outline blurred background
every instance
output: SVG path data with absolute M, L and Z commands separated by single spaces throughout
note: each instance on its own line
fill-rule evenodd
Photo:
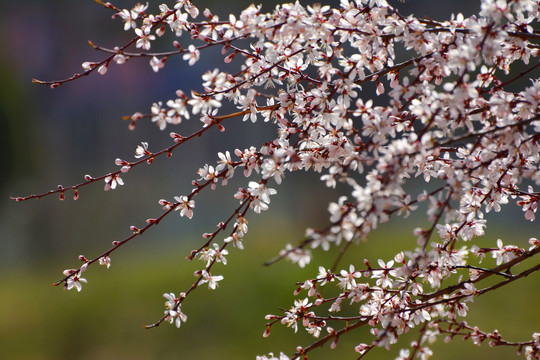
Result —
M 140 121 L 132 132 L 122 117 L 138 111 L 147 113 L 153 102 L 174 98 L 174 90 L 200 89 L 200 75 L 223 64 L 219 53 L 202 54 L 200 62 L 192 68 L 179 58 L 170 58 L 165 68 L 156 75 L 146 61 L 131 60 L 124 66 L 111 65 L 106 76 L 94 75 L 53 89 L 31 83 L 32 78 L 47 80 L 64 78 L 81 71 L 81 62 L 103 59 L 104 55 L 92 50 L 86 41 L 110 48 L 130 40 L 119 20 L 110 20 L 112 13 L 93 1 L 21 1 L 0 3 L 0 153 L 4 154 L 0 183 L 0 359 L 160 359 L 249 358 L 272 351 L 292 353 L 296 345 L 309 345 L 313 338 L 276 325 L 267 339 L 262 339 L 266 315 L 291 306 L 296 282 L 317 275 L 316 263 L 329 266 L 337 253 L 315 253 L 315 261 L 304 269 L 283 261 L 267 269 L 262 263 L 275 255 L 288 242 L 297 243 L 307 226 L 324 227 L 327 223 L 326 204 L 340 195 L 324 189 L 315 176 L 291 173 L 279 188 L 268 212 L 248 218 L 250 228 L 244 253 L 230 248 L 229 265 L 214 270 L 226 277 L 215 292 L 200 288 L 181 307 L 190 319 L 179 330 L 167 324 L 148 331 L 141 327 L 161 318 L 164 300 L 162 293 L 186 291 L 194 280 L 193 271 L 202 267 L 202 262 L 186 262 L 185 257 L 201 244 L 201 233 L 214 231 L 216 224 L 228 216 L 237 203 L 231 196 L 239 186 L 245 186 L 247 180 L 198 196 L 193 222 L 174 214 L 147 233 L 113 254 L 111 270 L 95 267 L 85 273 L 88 283 L 80 294 L 48 286 L 61 278 L 62 269 L 81 266 L 76 257 L 81 253 L 90 258 L 110 247 L 111 241 L 129 237 L 129 225 L 143 226 L 145 219 L 161 215 L 158 199 L 189 193 L 198 168 L 206 163 L 215 163 L 217 152 L 247 147 L 273 138 L 274 130 L 269 124 L 226 123 L 225 134 L 210 132 L 205 140 L 192 142 L 174 152 L 172 159 L 158 158 L 152 165 L 138 167 L 122 177 L 127 184 L 105 194 L 101 183 L 82 188 L 79 200 L 48 198 L 17 203 L 8 198 L 46 192 L 60 184 L 67 186 L 82 182 L 85 174 L 98 176 L 117 169 L 113 159 L 119 157 L 130 161 L 139 142 L 148 141 L 152 152 L 170 145 L 169 131 L 189 134 L 200 127 L 197 118 L 162 132 L 149 121 Z M 511 340 L 527 340 L 539 321 L 537 276 L 482 298 L 473 303 L 468 321 L 489 332 L 496 327 Z M 342 262 L 392 257 L 398 249 L 415 247 L 412 229 L 426 224 L 420 217 L 385 225 Z M 447 0 L 412 0 L 392 3 L 405 15 L 412 13 L 443 21 L 451 12 L 471 15 L 479 10 L 479 1 Z M 539 234 L 539 229 L 526 222 L 518 208 L 513 214 L 491 218 L 485 242 L 491 244 L 499 237 L 513 241 L 518 227 L 522 241 Z M 435 359 L 487 357 L 506 360 L 514 350 L 479 348 L 458 339 L 449 345 L 438 343 Z M 223 18 L 250 5 L 250 0 L 194 2 L 202 10 L 207 7 Z M 354 345 L 372 339 L 368 333 L 360 331 L 340 339 L 340 346 L 329 354 L 338 358 L 355 358 Z M 394 358 L 400 346 L 390 351 L 378 350 L 379 359 Z M 327 359 L 328 348 L 313 352 L 309 359 Z M 130 9 L 136 2 L 119 0 L 114 5 Z M 263 10 L 270 11 L 276 3 L 264 1 Z M 163 1 L 150 1 L 151 13 Z

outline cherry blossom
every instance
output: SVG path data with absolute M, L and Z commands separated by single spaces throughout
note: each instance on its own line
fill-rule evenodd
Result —
M 213 274 L 217 267 L 228 264 L 226 255 L 237 249 L 249 252 L 248 217 L 269 210 L 276 185 L 286 185 L 288 172 L 313 172 L 336 198 L 327 205 L 328 223 L 310 227 L 296 244 L 287 243 L 266 265 L 285 259 L 309 271 L 313 261 L 318 269 L 308 279 L 295 280 L 293 306 L 278 305 L 282 313 L 266 315 L 266 338 L 273 326 L 283 325 L 296 331 L 306 331 L 315 342 L 280 353 L 279 359 L 299 359 L 328 342 L 333 349 L 341 336 L 362 327 L 369 329 L 370 340 L 358 339 L 354 351 L 366 358 L 374 347 L 393 348 L 405 333 L 416 330 L 418 338 L 399 351 L 398 359 L 431 358 L 430 344 L 442 336 L 447 341 L 462 337 L 480 345 L 487 340 L 490 346 L 511 346 L 528 359 L 540 359 L 540 336 L 535 332 L 530 340 L 511 342 L 496 331 L 487 332 L 463 320 L 474 308 L 474 299 L 540 270 L 540 265 L 524 261 L 538 258 L 540 242 L 532 237 L 526 250 L 518 239 L 490 239 L 485 232 L 491 221 L 487 214 L 520 207 L 527 223 L 535 221 L 540 194 L 533 189 L 540 184 L 540 83 L 538 75 L 540 4 L 539 0 L 482 0 L 478 15 L 466 17 L 458 12 L 445 21 L 402 15 L 385 0 L 341 0 L 338 7 L 284 3 L 267 13 L 255 5 L 221 20 L 207 8 L 201 13 L 192 1 L 185 0 L 160 5 L 157 14 L 147 14 L 148 4 L 137 4 L 130 10 L 103 3 L 135 38 L 112 50 L 94 46 L 106 59 L 83 62 L 83 72 L 61 81 L 37 81 L 53 88 L 96 71 L 105 75 L 112 61 L 122 65 L 129 59 L 148 58 L 154 73 L 169 65 L 168 59 L 177 56 L 195 67 L 209 46 L 221 49 L 224 63 L 234 70 L 204 69 L 200 87 L 186 92 L 178 90 L 173 98 L 154 102 L 146 115 L 140 112 L 127 117 L 133 130 L 136 122 L 148 119 L 161 129 L 178 128 L 168 134 L 172 145 L 152 153 L 144 140 L 135 150 L 136 161 L 115 160 L 120 170 L 95 178 L 87 175 L 83 183 L 36 195 L 13 198 L 20 201 L 73 191 L 77 199 L 79 188 L 103 180 L 107 191 L 125 183 L 119 176 L 160 156 L 170 157 L 187 142 L 205 137 L 215 126 L 227 140 L 227 122 L 242 119 L 244 126 L 268 125 L 271 129 L 268 141 L 220 150 L 208 164 L 201 164 L 193 177 L 191 193 L 159 202 L 161 214 L 147 219 L 144 227 L 130 226 L 131 234 L 93 259 L 79 258 L 85 264 L 79 269 L 68 269 L 58 284 L 81 291 L 81 273 L 96 262 L 109 267 L 111 253 L 156 225 L 173 211 L 191 220 L 196 198 L 200 193 L 228 186 L 236 178 L 241 184 L 233 196 L 230 216 L 218 221 L 217 229 L 203 233 L 201 244 L 186 257 L 203 260 L 204 268 L 194 272 L 196 279 L 179 297 L 167 292 L 164 316 L 149 327 L 155 327 L 166 321 L 178 327 L 187 319 L 180 306 L 203 283 L 213 291 L 225 277 Z M 375 267 L 372 260 L 349 255 L 350 264 L 339 263 L 371 237 L 372 232 L 399 217 L 408 219 L 415 240 L 394 254 L 382 243 Z M 169 52 L 150 52 L 152 42 L 167 42 L 166 31 L 174 38 Z M 332 266 L 318 264 L 320 252 L 335 250 L 338 254 Z M 201 129 L 185 135 L 183 125 L 195 117 Z M 257 359 L 278 359 L 272 352 Z M 416 215 L 423 213 L 426 221 L 418 222 Z M 225 111 L 227 101 L 235 111 Z
M 180 216 L 186 216 L 190 220 L 193 216 L 193 209 L 195 206 L 195 201 L 193 200 L 189 200 L 187 196 L 175 196 L 174 198 L 178 203 L 178 204 L 174 209 L 175 211 L 180 210 Z
M 99 258 L 99 264 L 103 266 L 106 266 L 108 270 L 109 269 L 111 264 L 111 260 L 109 256 L 104 256 Z
M 201 285 L 205 283 L 208 283 L 208 288 L 214 290 L 218 287 L 218 282 L 222 280 L 223 280 L 224 277 L 220 275 L 213 276 L 205 270 L 203 270 L 201 274 L 202 278 L 199 283 L 199 285 Z
M 107 176 L 104 180 L 106 184 L 105 185 L 105 191 L 107 191 L 111 189 L 116 189 L 117 185 L 124 185 L 124 183 L 122 179 L 116 174 L 115 175 L 109 176 Z
M 162 295 L 168 300 L 165 303 L 166 311 L 165 309 L 166 318 L 171 324 L 174 323 L 177 328 L 180 328 L 182 322 L 187 322 L 187 315 L 180 311 L 180 300 L 182 296 L 179 298 L 175 297 L 175 293 L 166 293 Z
M 70 290 L 75 287 L 79 293 L 82 289 L 82 284 L 80 283 L 87 283 L 86 279 L 81 277 L 82 272 L 84 272 L 88 266 L 88 262 L 86 262 L 78 271 L 74 270 L 68 270 L 64 271 L 64 274 L 68 276 L 67 280 L 65 283 L 65 289 Z
M 196 49 L 194 45 L 189 45 L 188 50 L 190 51 L 184 55 L 183 54 L 183 59 L 186 60 L 188 60 L 189 65 L 194 65 L 199 59 L 200 55 L 200 51 L 197 49 Z
M 72 275 L 67 281 L 67 290 L 69 290 L 75 287 L 79 293 L 82 289 L 82 284 L 80 283 L 87 283 L 87 280 L 84 278 L 82 278 L 77 275 Z
M 145 50 L 149 50 L 151 46 L 151 41 L 155 40 L 155 36 L 151 34 L 150 35 L 151 29 L 151 28 L 147 26 L 142 29 L 140 28 L 136 28 L 135 31 L 136 35 L 140 38 L 137 41 L 136 45 L 138 48 L 142 48 Z
M 146 142 L 141 142 L 141 145 L 138 145 L 135 152 L 135 158 L 140 158 L 144 156 L 151 155 L 151 154 L 148 150 L 148 143 Z

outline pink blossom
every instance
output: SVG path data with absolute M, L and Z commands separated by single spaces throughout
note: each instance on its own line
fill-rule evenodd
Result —
M 193 209 L 195 206 L 195 201 L 193 200 L 189 200 L 187 196 L 175 196 L 174 198 L 178 203 L 174 209 L 175 211 L 180 210 L 180 216 L 186 216 L 190 220 L 193 216 Z

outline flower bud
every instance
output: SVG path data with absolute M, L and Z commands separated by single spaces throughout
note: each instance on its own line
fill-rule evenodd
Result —
M 98 73 L 101 75 L 105 75 L 108 69 L 106 65 L 103 65 L 98 68 Z

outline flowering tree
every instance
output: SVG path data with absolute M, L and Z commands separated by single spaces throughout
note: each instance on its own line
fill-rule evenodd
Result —
M 122 64 L 131 59 L 146 58 L 157 73 L 171 56 L 179 56 L 194 66 L 207 47 L 221 47 L 224 61 L 236 66 L 234 73 L 211 69 L 202 76 L 202 87 L 187 94 L 179 90 L 173 99 L 153 104 L 148 114 L 138 112 L 129 117 L 131 129 L 148 118 L 162 130 L 173 127 L 170 147 L 154 151 L 146 141 L 135 149 L 135 161 L 116 159 L 117 170 L 98 177 L 87 175 L 82 183 L 31 196 L 13 198 L 18 202 L 58 194 L 62 201 L 68 193 L 78 200 L 80 188 L 100 181 L 108 192 L 125 183 L 121 178 L 133 168 L 181 150 L 183 145 L 216 128 L 225 133 L 227 122 L 243 120 L 246 125 L 260 121 L 272 123 L 277 131 L 274 140 L 229 152 L 218 152 L 216 163 L 201 166 L 189 192 L 158 201 L 164 210 L 157 217 L 149 218 L 143 227 L 131 226 L 131 234 L 91 259 L 80 255 L 81 267 L 66 270 L 56 284 L 81 291 L 85 272 L 94 263 L 110 267 L 112 254 L 174 212 L 189 219 L 193 218 L 197 194 L 224 186 L 235 176 L 250 178 L 235 194 L 230 216 L 218 222 L 216 231 L 204 233 L 202 243 L 186 257 L 204 262 L 184 292 L 163 294 L 166 299 L 164 315 L 148 328 L 168 322 L 178 327 L 188 319 L 181 306 L 201 284 L 213 290 L 224 277 L 218 274 L 220 263 L 226 265 L 229 251 L 243 250 L 248 230 L 248 214 L 265 212 L 287 172 L 316 171 L 328 189 L 342 183 L 349 191 L 327 207 L 330 215 L 327 227 L 306 229 L 305 238 L 294 245 L 288 244 L 270 263 L 286 258 L 304 268 L 312 259 L 311 249 L 341 248 L 332 268 L 319 267 L 319 272 L 295 286 L 298 299 L 283 313 L 267 315 L 265 338 L 273 327 L 280 324 L 306 331 L 316 339 L 311 345 L 299 346 L 288 356 L 281 352 L 279 359 L 308 358 L 310 351 L 328 342 L 333 349 L 342 335 L 367 326 L 373 338 L 354 347 L 362 359 L 376 346 L 391 347 L 405 332 L 415 329 L 418 339 L 401 349 L 398 359 L 430 358 L 429 344 L 439 337 L 469 339 L 479 345 L 486 340 L 490 346 L 511 346 L 528 359 L 540 359 L 540 332 L 521 342 L 506 341 L 497 331 L 487 332 L 465 323 L 469 301 L 539 271 L 540 240 L 531 237 L 526 248 L 506 244 L 500 239 L 490 247 L 480 247 L 477 240 L 485 234 L 486 222 L 483 214 L 517 204 L 527 220 L 534 221 L 540 195 L 533 187 L 540 185 L 540 81 L 533 76 L 540 66 L 540 30 L 534 29 L 540 19 L 540 0 L 483 0 L 479 14 L 466 19 L 461 13 L 444 22 L 403 16 L 383 0 L 342 0 L 339 8 L 318 5 L 282 4 L 266 15 L 255 5 L 222 21 L 208 9 L 202 12 L 189 0 L 180 0 L 171 6 L 160 5 L 158 14 L 148 14 L 148 5 L 137 4 L 129 10 L 95 0 L 112 11 L 134 37 L 124 45 L 110 49 L 90 44 L 105 57 L 97 62 L 83 62 L 83 71 L 61 81 L 33 81 L 54 88 L 95 72 L 104 75 L 113 63 Z M 413 230 L 418 243 L 378 261 L 357 258 L 354 264 L 340 265 L 341 257 L 360 240 L 369 240 L 370 232 L 395 217 L 406 217 L 417 209 L 425 210 L 430 226 Z M 187 48 L 174 40 L 172 51 L 152 52 L 152 45 L 168 32 L 191 39 Z M 200 129 L 192 134 L 181 134 L 181 123 L 194 117 L 202 122 Z M 371 97 L 386 94 L 388 105 L 376 107 Z M 220 111 L 224 102 L 233 103 L 237 112 Z M 361 89 L 374 82 L 375 95 Z M 276 359 L 272 353 L 258 359 Z

